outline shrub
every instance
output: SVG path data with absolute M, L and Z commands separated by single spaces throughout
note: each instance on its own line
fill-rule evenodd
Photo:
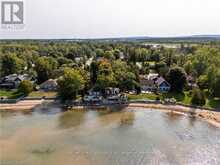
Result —
M 205 94 L 201 90 L 197 88 L 198 89 L 194 89 L 192 93 L 192 97 L 191 102 L 193 105 L 197 105 L 202 106 L 206 104 L 206 99 Z
M 33 86 L 32 82 L 28 81 L 29 80 L 25 80 L 21 82 L 18 88 L 19 92 L 24 93 L 26 95 L 27 95 L 32 92 L 34 87 Z

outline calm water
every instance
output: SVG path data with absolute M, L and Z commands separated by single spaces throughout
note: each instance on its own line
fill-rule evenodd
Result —
M 62 112 L 59 107 L 45 106 L 37 109 L 31 112 L 14 113 L 10 112 L 0 112 L 0 164 L 3 165 L 67 165 L 91 164 L 98 165 L 114 165 L 121 164 L 126 165 L 145 164 L 178 164 L 182 165 L 187 164 L 201 164 L 220 165 L 220 129 L 213 126 L 203 121 L 185 116 L 150 110 L 129 108 L 123 108 L 120 112 L 100 111 L 72 112 L 74 111 Z

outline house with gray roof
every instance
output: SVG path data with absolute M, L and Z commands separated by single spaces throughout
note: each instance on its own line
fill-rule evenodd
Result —
M 6 76 L 0 79 L 0 88 L 4 88 L 13 89 L 17 88 L 21 82 L 22 81 L 27 80 L 31 80 L 31 79 L 28 74 L 19 75 L 17 74 L 12 74 L 7 76 Z
M 140 80 L 141 90 L 144 92 L 152 92 L 156 91 L 163 92 L 167 92 L 169 91 L 171 87 L 169 83 L 162 77 L 157 74 L 151 74 L 147 75 L 144 75 L 146 76 L 140 75 Z
M 171 86 L 170 85 L 163 77 L 158 77 L 155 82 L 156 85 L 158 90 L 161 92 L 166 92 L 170 91 Z

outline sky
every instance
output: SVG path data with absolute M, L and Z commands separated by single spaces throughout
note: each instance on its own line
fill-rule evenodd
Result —
M 118 37 L 141 36 L 168 37 L 175 36 L 180 36 L 214 34 L 220 34 L 220 0 L 24 0 L 25 20 L 24 29 L 20 30 L 14 29 L 4 29 L 0 28 L 0 39 L 45 39 L 76 38 L 105 38 Z

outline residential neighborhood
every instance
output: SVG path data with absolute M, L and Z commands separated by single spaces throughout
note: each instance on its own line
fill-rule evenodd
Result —
M 3 76 L 0 80 L 0 88 L 14 89 L 18 87 L 21 82 L 21 81 L 28 80 L 33 81 L 31 77 L 30 78 L 28 74 L 19 75 L 17 74 L 11 74 L 9 75 L 8 75 L 4 77 Z
M 193 105 L 217 108 L 220 104 L 218 100 L 219 95 L 218 84 L 218 64 L 214 61 L 218 61 L 219 52 L 219 48 L 214 45 L 206 45 L 184 44 L 176 46 L 171 44 L 167 46 L 164 44 L 150 44 L 142 43 L 138 44 L 128 43 L 85 43 L 55 42 L 50 49 L 41 50 L 40 47 L 35 50 L 29 49 L 21 43 L 14 44 L 13 47 L 24 47 L 21 51 L 16 54 L 4 55 L 6 52 L 10 54 L 11 50 L 7 48 L 12 45 L 5 43 L 0 46 L 4 53 L 1 57 L 1 66 L 8 69 L 1 70 L 0 87 L 1 98 L 7 99 L 16 98 L 23 95 L 27 98 L 53 98 L 63 101 L 83 102 L 87 104 L 102 103 L 122 103 L 131 100 L 159 100 L 162 102 L 172 101 L 188 105 Z M 210 60 L 204 60 L 209 54 L 215 52 Z M 37 44 L 44 46 L 44 43 Z M 13 60 L 13 65 L 9 64 Z M 197 101 L 193 101 L 195 96 Z M 200 68 L 201 65 L 205 67 Z

